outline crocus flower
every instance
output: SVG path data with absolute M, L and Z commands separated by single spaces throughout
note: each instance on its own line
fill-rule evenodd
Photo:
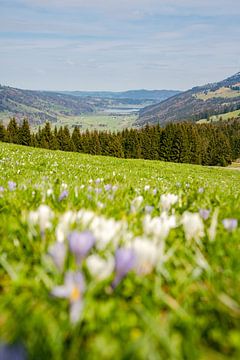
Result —
M 51 221 L 54 215 L 51 209 L 46 205 L 40 205 L 38 209 L 35 211 L 31 211 L 29 214 L 29 218 L 28 220 L 31 225 L 36 225 L 38 224 L 40 228 L 41 234 L 43 236 L 46 229 L 51 228 L 51 225 L 52 227 Z
M 131 204 L 131 212 L 136 212 L 140 207 L 143 201 L 143 197 L 141 196 L 139 196 L 134 199 L 133 200 Z
M 163 211 L 169 211 L 172 206 L 177 203 L 178 199 L 179 199 L 177 195 L 173 194 L 162 194 L 160 198 L 160 205 Z
M 48 252 L 49 254 L 52 258 L 54 263 L 60 272 L 61 271 L 62 271 L 64 266 L 66 255 L 66 245 L 62 242 L 58 242 L 58 241 L 51 245 Z
M 23 346 L 20 344 L 6 345 L 8 344 L 0 344 L 0 359 L 3 360 L 25 360 L 27 359 L 27 355 L 25 350 Z
M 148 215 L 149 214 L 154 210 L 154 206 L 146 205 L 145 207 L 145 211 Z
M 238 225 L 238 223 L 237 219 L 231 218 L 229 219 L 225 219 L 222 221 L 224 228 L 230 232 L 236 229 Z
M 133 267 L 135 262 L 135 255 L 133 250 L 129 248 L 120 248 L 116 250 L 115 257 L 115 274 L 116 272 L 115 278 L 113 282 L 112 287 L 115 288 L 119 283 Z
M 4 192 L 4 187 L 0 186 L 0 193 L 3 192 Z
M 68 190 L 67 191 L 66 189 L 62 191 L 60 195 L 58 200 L 61 201 L 68 197 L 68 193 L 69 195 Z
M 8 185 L 10 191 L 14 191 L 16 188 L 16 183 L 12 181 L 10 181 L 9 180 Z
M 109 184 L 106 184 L 104 187 L 105 191 L 110 191 L 112 188 L 113 187 Z
M 200 239 L 200 238 L 204 236 L 204 226 L 201 218 L 199 214 L 197 213 L 192 213 L 187 211 L 183 214 L 182 218 L 182 222 L 186 238 L 188 240 L 194 239 L 197 243 Z
M 198 189 L 198 193 L 202 194 L 203 192 L 204 194 L 204 189 L 205 188 L 201 187 Z
M 207 220 L 208 219 L 210 214 L 210 210 L 205 209 L 201 209 L 200 208 L 199 213 L 202 219 Z
M 88 253 L 94 245 L 96 240 L 92 232 L 88 231 L 81 232 L 75 231 L 74 231 L 68 235 L 69 246 L 70 250 L 75 256 L 78 263 L 80 263 L 82 260 Z
M 54 287 L 52 291 L 52 295 L 56 297 L 68 299 L 70 304 L 70 321 L 74 324 L 79 321 L 82 312 L 83 306 L 83 300 L 82 296 L 84 292 L 85 288 L 85 282 L 82 273 L 78 272 L 72 272 L 70 271 L 66 273 L 64 283 L 62 286 L 58 286 Z
M 176 227 L 176 218 L 174 215 L 168 216 L 168 214 L 164 212 L 165 213 L 162 213 L 160 217 L 156 217 L 152 218 L 149 214 L 144 217 L 143 223 L 144 231 L 146 235 L 150 235 L 153 236 L 156 241 L 162 241 L 166 239 L 169 234 L 170 230 Z
M 115 261 L 113 256 L 110 256 L 106 259 L 104 259 L 98 255 L 94 254 L 89 256 L 86 260 L 86 262 L 88 269 L 90 273 L 93 278 L 101 281 L 107 278 L 113 273 L 115 265 Z
M 156 265 L 159 257 L 159 250 L 157 246 L 151 241 L 145 238 L 137 238 L 133 240 L 132 248 L 133 250 L 135 255 L 135 259 L 134 268 L 138 275 L 145 275 L 151 273 L 153 269 Z

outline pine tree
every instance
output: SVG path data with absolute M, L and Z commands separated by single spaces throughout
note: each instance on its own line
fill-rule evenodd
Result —
M 27 119 L 23 119 L 23 122 L 19 129 L 18 134 L 18 143 L 22 145 L 29 146 L 31 145 L 31 141 L 32 141 L 30 129 L 29 123 Z

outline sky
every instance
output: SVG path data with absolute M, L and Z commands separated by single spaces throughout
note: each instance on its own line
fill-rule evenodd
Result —
M 240 0 L 0 0 L 0 84 L 27 89 L 52 90 L 107 90 L 118 91 L 132 89 L 187 89 L 191 87 L 221 80 L 240 71 Z

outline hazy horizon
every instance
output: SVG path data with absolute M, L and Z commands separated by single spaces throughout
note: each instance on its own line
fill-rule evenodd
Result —
M 216 82 L 232 75 L 240 70 L 240 49 L 238 45 L 240 36 L 240 4 L 238 0 L 214 0 L 210 2 L 206 0 L 136 0 L 116 2 L 112 0 L 90 0 L 86 3 L 82 0 L 40 0 L 0 0 L 0 44 L 1 48 L 0 67 L 0 84 L 31 90 L 64 91 L 123 91 L 143 89 L 150 90 L 184 90 L 211 82 Z

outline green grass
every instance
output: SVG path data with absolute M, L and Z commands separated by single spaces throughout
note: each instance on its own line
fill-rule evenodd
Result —
M 203 92 L 196 95 L 196 98 L 204 101 L 215 98 L 230 98 L 239 97 L 240 95 L 240 91 L 238 90 L 232 90 L 231 88 L 223 87 L 215 91 L 208 91 L 206 95 L 204 92 Z
M 210 116 L 210 121 L 215 122 L 220 121 L 220 119 L 224 120 L 225 121 L 233 118 L 237 118 L 240 117 L 240 110 L 235 110 L 237 111 L 234 111 L 222 114 L 216 115 L 214 115 Z M 207 119 L 202 119 L 196 122 L 200 123 L 204 123 L 208 122 Z
M 184 359 L 219 360 L 240 358 L 240 264 L 239 259 L 240 227 L 231 232 L 224 229 L 221 221 L 226 218 L 236 218 L 240 222 L 240 171 L 143 160 L 127 160 L 30 148 L 0 143 L 0 185 L 5 189 L 0 194 L 0 339 L 6 343 L 18 342 L 23 343 L 27 350 L 29 359 Z M 175 193 L 179 198 L 168 212 L 176 216 L 178 226 L 171 230 L 165 241 L 159 242 L 166 247 L 158 263 L 145 276 L 130 271 L 113 291 L 110 286 L 115 274 L 100 282 L 89 275 L 85 260 L 78 266 L 69 252 L 63 271 L 80 269 L 84 274 L 86 286 L 83 296 L 84 306 L 80 321 L 74 325 L 69 322 L 69 301 L 51 296 L 52 289 L 63 282 L 64 274 L 58 271 L 47 254 L 49 247 L 56 239 L 55 229 L 66 221 L 61 216 L 72 210 L 68 232 L 74 229 L 86 230 L 86 223 L 74 220 L 75 213 L 83 209 L 93 211 L 95 218 L 104 224 L 106 219 L 113 218 L 125 226 L 120 240 L 123 247 L 138 236 L 148 237 L 149 244 L 154 240 L 143 228 L 143 221 L 146 215 L 145 209 L 147 205 L 153 207 L 151 217 L 158 217 L 163 209 L 159 205 L 161 194 Z M 187 240 L 181 223 L 184 212 L 198 213 L 199 209 L 210 209 L 210 217 L 204 221 L 204 235 Z M 52 227 L 43 232 L 29 220 L 29 213 L 36 210 L 42 204 L 47 204 L 55 215 L 51 221 Z M 91 251 L 107 258 L 113 255 L 115 236 L 104 251 L 94 247 Z M 210 237 L 208 231 L 216 214 L 219 210 L 215 237 Z M 68 188 L 68 196 L 59 202 L 59 196 L 64 188 Z M 133 201 L 138 195 L 144 198 L 138 207 Z M 8 181 L 16 182 L 16 189 L 9 191 Z M 105 190 L 107 184 L 114 186 L 113 190 Z M 109 235 L 110 228 L 102 233 Z
M 75 126 L 80 126 L 80 129 L 83 130 L 89 129 L 90 130 L 107 130 L 114 131 L 121 130 L 125 128 L 129 128 L 133 126 L 134 123 L 137 118 L 137 115 L 116 115 L 96 113 L 97 114 L 88 114 L 80 116 L 72 117 L 68 116 L 68 117 L 61 116 L 56 123 L 52 123 L 58 127 L 66 125 L 73 128 Z

